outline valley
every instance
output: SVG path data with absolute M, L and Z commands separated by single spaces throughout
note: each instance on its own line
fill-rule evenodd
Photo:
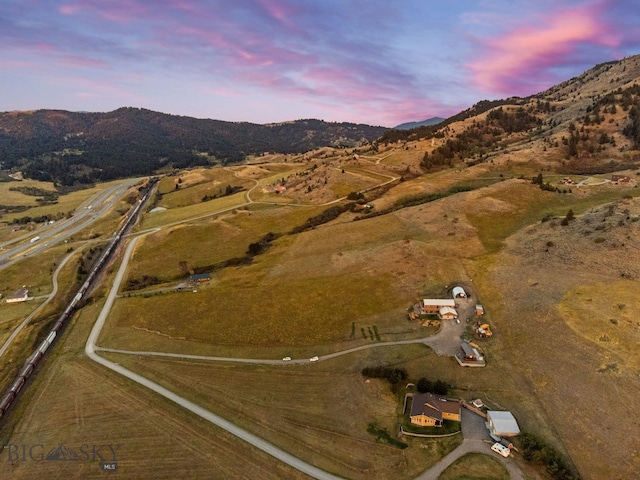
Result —
M 494 409 L 512 411 L 522 430 L 543 439 L 581 479 L 631 479 L 640 469 L 640 442 L 635 434 L 640 418 L 634 407 L 640 384 L 637 350 L 640 328 L 637 317 L 640 234 L 639 153 L 633 140 L 623 134 L 625 110 L 602 109 L 603 123 L 585 122 L 586 106 L 623 86 L 634 87 L 639 58 L 635 56 L 607 69 L 597 68 L 579 80 L 585 89 L 575 102 L 572 82 L 531 98 L 494 107 L 516 114 L 522 108 L 540 116 L 540 124 L 517 132 L 501 132 L 490 148 L 451 153 L 448 164 L 425 164 L 425 158 L 438 159 L 438 149 L 486 120 L 487 112 L 434 128 L 430 137 L 411 130 L 402 139 L 347 148 L 326 147 L 296 155 L 259 155 L 234 165 L 199 166 L 162 172 L 153 199 L 129 237 L 136 241 L 125 264 L 122 250 L 106 270 L 105 278 L 79 309 L 15 407 L 1 420 L 0 439 L 5 445 L 118 445 L 116 478 L 247 477 L 260 470 L 262 478 L 307 478 L 308 474 L 281 461 L 126 377 L 91 360 L 93 354 L 153 383 L 327 474 L 345 478 L 419 478 L 462 442 L 461 435 L 437 438 L 397 437 L 406 385 L 424 378 L 449 384 L 449 396 L 469 401 L 479 398 Z M 0 291 L 5 297 L 24 285 L 41 295 L 52 290 L 52 270 L 70 255 L 60 273 L 61 292 L 25 328 L 4 356 L 0 384 L 6 389 L 26 355 L 82 278 L 79 266 L 116 231 L 128 207 L 135 203 L 143 178 L 116 181 L 61 196 L 66 211 L 75 211 L 100 192 L 119 191 L 105 210 L 65 243 L 54 243 L 0 271 Z M 459 329 L 482 348 L 488 362 L 485 368 L 461 368 L 452 356 L 439 355 L 421 339 L 437 335 L 438 327 L 424 327 L 408 318 L 408 309 L 423 298 L 448 298 L 452 285 L 466 285 L 494 331 L 492 338 L 477 338 L 464 317 Z M 30 206 L 32 210 L 3 214 L 0 236 L 4 245 L 26 244 L 37 226 L 27 221 L 23 231 L 13 230 L 15 218 L 57 212 L 60 207 L 27 205 L 28 198 L 6 188 L 2 203 Z M 49 463 L 26 458 L 0 462 L 0 475 L 17 479 L 46 475 Z M 0 340 L 39 305 L 35 301 L 1 306 Z M 363 377 L 362 368 L 379 365 L 407 370 L 408 380 L 395 391 L 386 380 Z M 101 476 L 98 461 L 56 463 L 58 476 L 77 479 Z M 561 478 L 517 452 L 507 460 L 529 479 Z M 113 303 L 93 345 L 86 342 L 114 286 Z M 603 133 L 616 140 L 590 152 L 590 144 Z M 578 154 L 569 153 L 571 134 L 583 131 Z M 370 432 L 384 431 L 407 446 L 402 448 Z M 557 110 L 542 115 L 537 104 L 550 101 Z M 212 357 L 255 359 L 256 363 L 217 361 Z M 207 281 L 189 283 L 190 275 L 208 274 Z M 33 182 L 36 188 L 53 189 L 51 182 Z M 113 282 L 122 264 L 122 283 Z M 597 75 L 619 79 L 610 85 Z

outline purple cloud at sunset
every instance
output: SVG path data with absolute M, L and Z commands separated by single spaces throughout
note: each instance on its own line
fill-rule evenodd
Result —
M 468 65 L 475 85 L 483 90 L 496 93 L 511 92 L 515 95 L 528 95 L 548 87 L 551 82 L 559 82 L 566 80 L 553 74 L 552 70 L 559 65 L 570 64 L 577 50 L 591 45 L 614 48 L 620 44 L 620 35 L 613 32 L 613 28 L 600 21 L 601 15 L 598 8 L 584 9 L 576 8 L 549 12 L 548 16 L 539 20 L 536 25 L 525 25 L 514 29 L 496 37 L 485 40 L 482 55 Z
M 106 112 L 123 106 L 136 106 L 169 113 L 222 120 L 267 123 L 303 118 L 316 118 L 391 126 L 436 116 L 448 117 L 481 100 L 534 94 L 601 63 L 640 53 L 640 13 L 630 0 L 570 1 L 511 2 L 504 0 L 436 4 L 414 0 L 397 3 L 382 1 L 244 0 L 239 2 L 170 0 L 145 1 L 141 0 L 8 0 L 0 17 L 0 64 L 3 74 L 0 111 L 45 108 Z

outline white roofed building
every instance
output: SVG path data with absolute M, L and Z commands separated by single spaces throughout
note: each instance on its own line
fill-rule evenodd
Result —
M 508 437 L 520 435 L 520 429 L 513 415 L 508 411 L 491 411 L 487 411 L 487 426 L 491 434 L 501 437 Z
M 19 290 L 14 294 L 6 298 L 6 303 L 14 303 L 23 302 L 27 300 L 28 298 L 28 290 L 27 288 L 23 288 Z
M 423 313 L 432 314 L 437 314 L 442 307 L 456 308 L 455 300 L 451 299 L 422 299 L 421 305 Z
M 465 291 L 462 287 L 458 286 L 457 286 L 453 288 L 452 292 L 453 298 L 459 298 L 457 297 L 465 298 L 468 296 L 467 295 Z
M 456 309 L 451 307 L 446 306 L 441 308 L 440 308 L 438 312 L 438 317 L 443 320 L 454 320 L 459 317 L 458 316 Z

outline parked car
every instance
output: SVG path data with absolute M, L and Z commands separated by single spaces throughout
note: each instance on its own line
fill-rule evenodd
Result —
M 315 362 L 319 361 L 319 357 L 317 356 L 312 357 L 310 358 L 310 362 Z
M 500 443 L 496 442 L 491 446 L 491 450 L 503 456 L 504 457 L 508 457 L 510 454 L 510 449 L 506 447 Z

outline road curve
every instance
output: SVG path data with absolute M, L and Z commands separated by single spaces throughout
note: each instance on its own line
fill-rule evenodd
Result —
M 52 291 L 48 296 L 48 298 L 20 323 L 5 342 L 0 349 L 0 358 L 4 354 L 16 337 L 35 315 L 39 313 L 55 296 L 58 290 L 58 283 L 57 278 L 60 271 L 64 266 L 72 257 L 74 253 L 69 253 L 58 266 L 55 271 L 52 278 L 53 286 Z
M 136 373 L 131 371 L 116 363 L 99 356 L 96 352 L 96 342 L 106 321 L 110 310 L 117 295 L 117 291 L 126 271 L 127 266 L 137 240 L 143 236 L 139 236 L 132 239 L 125 251 L 122 263 L 117 273 L 104 305 L 85 345 L 85 354 L 94 361 L 161 395 L 215 425 L 240 438 L 248 443 L 294 468 L 314 478 L 332 480 L 339 478 L 299 459 L 257 436 L 216 415 L 200 406 L 178 395 L 156 383 Z

